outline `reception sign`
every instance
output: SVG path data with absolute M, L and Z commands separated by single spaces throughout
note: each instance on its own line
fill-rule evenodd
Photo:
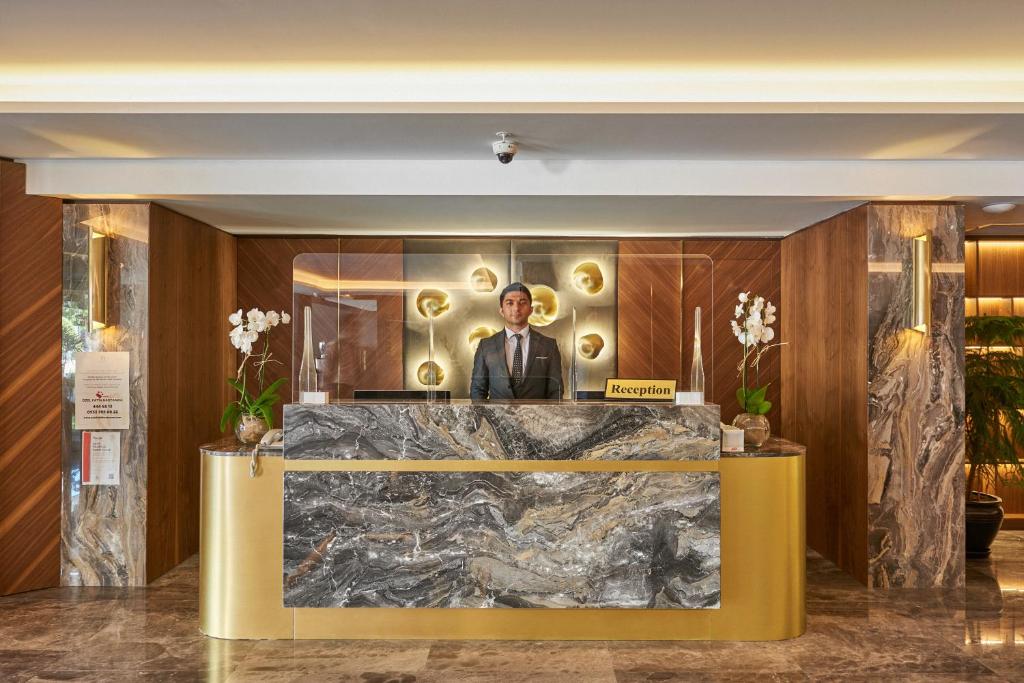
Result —
M 676 379 L 626 379 L 610 378 L 606 380 L 605 399 L 621 399 L 639 401 L 675 401 Z
M 129 372 L 129 352 L 81 352 L 75 354 L 75 429 L 128 429 L 130 425 Z

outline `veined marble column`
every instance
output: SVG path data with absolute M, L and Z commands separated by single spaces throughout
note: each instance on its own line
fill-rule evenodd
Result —
M 868 209 L 869 308 L 868 425 L 868 539 L 869 583 L 874 587 L 962 586 L 964 582 L 964 236 L 963 207 L 950 205 L 876 205 Z M 912 299 L 912 237 L 928 234 L 932 240 L 932 323 L 928 335 L 907 328 Z
M 125 586 L 145 584 L 147 465 L 147 363 L 149 252 L 149 205 L 93 204 L 67 204 L 64 209 L 64 308 L 62 354 L 63 371 L 62 444 L 62 585 Z M 74 354 L 78 351 L 129 351 L 131 428 L 121 431 L 120 481 L 118 486 L 84 486 L 81 482 L 81 430 L 73 429 Z M 110 235 L 110 276 L 108 280 L 108 308 L 115 312 L 114 324 L 102 330 L 89 330 L 88 271 L 89 238 L 92 230 Z

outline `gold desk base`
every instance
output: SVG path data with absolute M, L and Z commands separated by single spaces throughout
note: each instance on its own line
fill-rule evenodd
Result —
M 542 640 L 777 640 L 800 636 L 805 630 L 805 581 L 804 456 L 723 459 L 716 465 L 721 477 L 721 608 L 704 610 L 624 609 L 525 609 L 283 608 L 282 494 L 284 463 L 281 457 L 262 457 L 258 477 L 249 479 L 249 458 L 202 454 L 202 506 L 200 594 L 200 625 L 206 635 L 231 639 L 481 639 Z

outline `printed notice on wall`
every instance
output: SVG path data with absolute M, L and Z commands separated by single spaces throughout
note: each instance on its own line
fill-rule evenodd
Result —
M 85 430 L 94 429 L 128 429 L 130 425 L 129 402 L 129 352 L 80 352 L 75 354 L 75 429 Z
M 82 485 L 119 485 L 120 441 L 120 432 L 93 432 L 87 431 L 82 433 Z

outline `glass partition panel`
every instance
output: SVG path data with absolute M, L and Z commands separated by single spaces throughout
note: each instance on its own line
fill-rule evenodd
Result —
M 417 391 L 429 401 L 437 391 L 454 399 L 470 398 L 476 352 L 481 342 L 502 332 L 506 323 L 500 311 L 499 294 L 509 282 L 523 282 L 532 294 L 532 310 L 528 323 L 537 343 L 525 349 L 524 376 L 533 378 L 544 369 L 564 401 L 599 397 L 608 378 L 676 379 L 679 392 L 691 389 L 696 310 L 700 308 L 702 363 L 706 401 L 714 398 L 713 262 L 707 256 L 676 253 L 623 253 L 615 240 L 581 240 L 409 239 L 401 254 L 303 253 L 294 260 L 293 399 L 298 401 L 303 348 L 312 348 L 316 390 L 328 392 L 332 400 L 352 398 L 355 391 Z M 550 368 L 555 353 L 539 336 L 553 338 L 561 361 L 559 371 Z M 304 310 L 311 315 L 310 344 L 305 344 Z M 492 362 L 494 372 L 512 374 L 511 362 L 503 369 Z M 503 338 L 501 347 L 487 343 L 491 353 L 506 348 Z

